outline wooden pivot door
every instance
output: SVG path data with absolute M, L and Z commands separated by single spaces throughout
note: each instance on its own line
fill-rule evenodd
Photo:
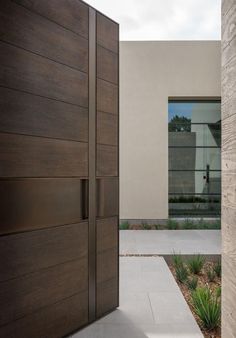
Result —
M 0 6 L 0 223 L 0 338 L 54 338 L 67 336 L 118 307 L 118 219 L 119 215 L 118 132 L 118 96 L 119 28 L 117 24 L 80 0 L 1 0 Z

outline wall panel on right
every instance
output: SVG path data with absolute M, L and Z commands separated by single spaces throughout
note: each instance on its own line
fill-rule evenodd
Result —
M 236 11 L 236 5 L 235 1 L 227 0 L 223 0 L 222 3 L 222 237 L 223 243 L 222 247 L 223 277 L 222 304 L 222 338 L 234 338 L 236 335 L 236 290 L 235 286 L 236 282 L 236 92 L 235 88 L 236 80 L 236 27 L 235 23 Z

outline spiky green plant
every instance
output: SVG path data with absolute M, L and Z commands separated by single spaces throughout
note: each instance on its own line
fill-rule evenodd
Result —
M 205 260 L 203 256 L 199 254 L 195 256 L 194 257 L 189 259 L 187 263 L 188 263 L 188 267 L 191 273 L 195 274 L 199 274 L 201 271 L 204 265 Z
M 207 277 L 209 282 L 214 282 L 215 278 L 216 278 L 216 274 L 214 270 L 215 269 L 211 269 L 211 268 L 207 270 Z
M 188 272 L 187 268 L 183 265 L 180 265 L 176 267 L 175 270 L 177 280 L 181 283 L 183 283 L 187 280 L 188 276 Z
M 203 324 L 206 329 L 210 330 L 214 329 L 219 325 L 221 312 L 221 305 L 218 297 L 215 296 L 208 287 L 204 287 L 202 288 L 198 288 L 194 291 L 192 293 L 192 302 L 195 312 L 199 317 Z
M 215 263 L 214 268 L 214 270 L 217 277 L 220 278 L 221 276 L 221 260 L 219 260 Z
M 219 287 L 221 286 L 217 287 L 215 291 L 217 299 L 218 298 L 222 297 L 221 296 L 221 287 Z
M 198 282 L 198 278 L 195 276 L 194 275 L 191 279 L 189 278 L 186 280 L 186 284 L 189 290 L 195 290 L 197 288 Z
M 183 266 L 183 261 L 182 257 L 180 253 L 178 254 L 174 252 L 176 251 L 173 251 L 172 262 L 175 268 L 177 268 L 179 266 Z

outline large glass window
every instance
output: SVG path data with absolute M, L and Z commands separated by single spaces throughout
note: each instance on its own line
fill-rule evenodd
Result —
M 220 202 L 221 200 L 221 105 L 219 100 L 209 101 L 189 101 L 171 100 L 169 103 L 169 117 L 168 121 L 169 133 L 169 215 L 176 216 L 219 216 L 221 208 Z

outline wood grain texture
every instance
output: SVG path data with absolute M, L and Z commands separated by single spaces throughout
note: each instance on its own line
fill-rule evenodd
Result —
M 222 90 L 223 104 L 227 103 L 230 100 L 234 97 L 235 97 L 236 93 L 236 55 L 233 55 L 229 62 L 224 65 L 226 66 L 223 66 L 222 75 Z M 226 48 L 224 52 L 223 50 L 223 55 L 225 54 L 228 48 Z
M 118 218 L 116 217 L 97 220 L 97 308 L 97 316 L 100 316 L 113 309 L 118 306 L 118 244 L 117 246 L 118 240 Z
M 97 77 L 106 81 L 108 81 L 114 84 L 118 84 L 118 55 L 98 45 L 97 48 Z
M 227 15 L 222 17 L 222 50 L 224 50 L 224 52 L 222 56 L 222 64 L 223 66 L 227 64 L 230 60 L 234 54 L 233 51 L 235 49 L 236 31 L 235 21 L 236 19 L 235 8 L 236 10 L 236 4 L 234 4 L 229 10 L 227 14 Z M 227 51 L 226 49 L 227 46 Z
M 3 338 L 9 337 L 10 338 L 43 338 L 54 338 L 63 337 L 81 327 L 88 322 L 88 296 L 87 292 L 82 292 L 53 305 L 42 309 L 7 325 L 0 328 L 0 337 Z
M 222 0 L 222 4 L 221 8 L 222 18 L 224 18 L 224 17 L 235 3 L 235 1 L 233 0 Z M 221 28 L 225 29 L 224 25 L 222 25 L 223 27 Z
M 40 97 L 30 94 L 19 92 L 18 91 L 5 88 L 0 88 L 0 107 L 1 115 L 0 132 L 5 132 L 38 136 L 55 138 L 88 142 L 88 109 L 83 108 L 61 102 Z
M 110 178 L 103 178 L 97 179 L 97 217 L 102 217 L 117 216 L 119 212 L 119 181 L 117 177 L 112 177 Z
M 222 249 L 223 247 L 222 263 L 222 338 L 233 338 L 236 334 L 236 274 L 236 234 L 235 230 L 236 208 L 236 143 L 235 139 L 236 121 L 235 115 L 236 113 L 236 92 L 235 88 L 236 82 L 236 54 L 235 31 L 235 24 L 236 10 L 235 1 L 229 0 L 223 0 L 222 5 L 222 171 Z
M 15 2 L 29 9 L 34 12 L 39 14 L 47 18 L 51 21 L 53 21 L 66 28 L 88 39 L 88 6 L 83 2 L 79 0 L 60 0 L 60 4 L 58 6 L 58 0 L 49 0 L 51 1 L 43 0 L 12 0 Z
M 0 181 L 0 190 L 1 196 L 3 196 L 0 206 L 0 233 L 4 234 L 23 231 L 50 227 L 60 225 L 75 223 L 79 222 L 82 217 L 82 184 L 81 180 L 72 178 L 65 178 L 63 179 L 33 179 L 3 180 Z
M 97 114 L 97 143 L 108 145 L 118 145 L 118 116 L 109 113 L 105 113 L 98 111 Z
M 116 53 L 118 53 L 119 35 L 119 29 L 118 25 L 108 18 L 100 13 L 97 13 L 97 43 L 102 46 Z
M 234 338 L 236 331 L 236 320 L 235 301 L 236 287 L 235 283 L 236 277 L 236 259 L 231 257 L 227 254 L 224 253 L 222 256 L 222 267 L 223 265 L 222 274 L 222 282 L 223 288 L 222 299 L 223 297 L 222 306 L 222 338 Z
M 84 177 L 88 175 L 88 144 L 84 143 L 36 137 L 10 134 L 0 133 L 0 177 L 51 177 L 78 176 Z
M 78 260 L 58 265 L 49 269 L 44 269 L 40 271 L 4 282 L 1 283 L 0 294 L 0 302 L 2 307 L 4 307 L 4 311 L 1 311 L 0 320 L 0 325 L 4 325 L 10 322 L 30 314 L 44 307 L 54 304 L 75 294 L 87 290 L 88 270 L 88 266 L 87 256 Z
M 236 100 L 236 96 L 232 96 L 234 97 L 230 97 L 232 98 L 226 102 L 222 102 L 221 107 L 222 121 L 228 117 L 234 115 L 235 113 Z
M 88 222 L 81 222 L 81 223 L 69 225 L 29 232 L 16 234 L 9 236 L 4 236 L 0 237 L 0 282 L 1 282 L 38 271 L 44 269 L 63 263 L 78 259 L 88 254 Z
M 11 1 L 6 0 L 2 0 L 0 4 L 0 39 L 9 43 L 49 58 L 53 60 L 76 68 L 79 70 L 86 72 L 88 71 L 88 41 L 74 33 L 46 19 Z
M 74 104 L 84 107 L 88 107 L 88 79 L 87 74 L 81 72 L 50 60 L 13 46 L 12 46 L 0 41 L 0 47 L 1 51 L 0 56 L 0 85 L 6 87 L 28 92 L 33 94 Z
M 117 86 L 111 83 L 98 79 L 97 82 L 97 110 L 99 111 L 106 112 L 114 114 L 118 114 L 118 91 L 119 91 Z
M 118 296 L 117 291 L 119 286 L 118 283 L 118 279 L 116 276 L 116 278 L 103 282 L 99 283 L 97 286 L 97 303 L 96 305 L 97 317 L 100 317 L 114 309 L 118 306 Z
M 118 151 L 117 147 L 104 145 L 99 145 L 98 143 L 97 148 L 97 167 L 96 174 L 98 177 L 101 176 L 117 176 L 118 174 Z
M 117 246 L 118 236 L 118 218 L 116 217 L 109 217 L 111 218 L 99 219 L 97 221 L 97 253 L 101 253 L 101 252 L 113 249 L 114 246 Z
M 97 252 L 97 282 L 98 284 L 105 281 L 115 278 L 117 278 L 117 249 L 116 242 L 114 248 L 107 250 L 108 251 Z
M 224 230 L 222 234 L 222 253 L 227 255 L 233 259 L 236 260 L 235 242 L 236 232 L 236 228 L 233 223 L 235 222 L 235 220 L 232 224 L 230 217 L 228 217 L 228 220 L 231 224 L 227 224 L 225 219 L 221 219 L 224 223 Z M 230 212 L 234 209 L 227 208 L 229 212 L 225 211 L 225 214 L 230 215 Z

